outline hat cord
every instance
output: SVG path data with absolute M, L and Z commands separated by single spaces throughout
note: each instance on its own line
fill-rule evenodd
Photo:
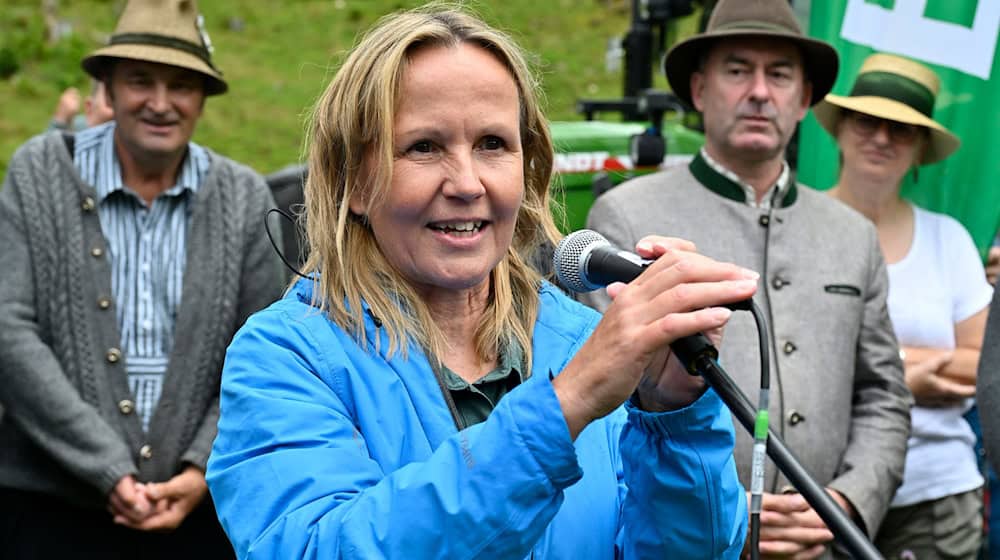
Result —
M 207 64 L 211 69 L 220 74 L 222 73 L 212 64 L 209 52 L 205 47 L 196 45 L 181 39 L 156 34 L 146 33 L 120 33 L 112 36 L 109 43 L 111 45 L 129 44 L 148 45 L 164 47 L 182 51 L 195 56 Z

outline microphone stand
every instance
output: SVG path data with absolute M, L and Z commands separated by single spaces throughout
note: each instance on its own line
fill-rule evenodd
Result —
M 814 509 L 854 558 L 861 559 L 881 560 L 883 558 L 868 539 L 824 489 L 810 476 L 776 433 L 769 429 L 767 447 L 767 453 L 781 471 Z M 749 433 L 754 434 L 755 408 L 748 398 L 716 361 L 717 351 L 703 335 L 681 338 L 670 345 L 690 373 L 701 375 L 716 392 L 734 415 Z

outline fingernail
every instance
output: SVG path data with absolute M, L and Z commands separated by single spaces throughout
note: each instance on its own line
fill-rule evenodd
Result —
M 726 321 L 731 317 L 732 311 L 727 308 L 713 308 L 712 313 L 713 319 L 720 322 Z
M 641 251 L 652 251 L 653 247 L 651 243 L 644 241 L 637 244 L 637 249 Z
M 743 278 L 755 281 L 759 279 L 760 275 L 756 271 L 749 269 L 745 268 L 741 270 Z

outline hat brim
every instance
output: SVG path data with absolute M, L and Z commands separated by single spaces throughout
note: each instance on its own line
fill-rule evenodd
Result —
M 960 148 L 960 139 L 940 124 L 906 104 L 887 98 L 875 96 L 841 96 L 828 94 L 825 99 L 813 108 L 814 115 L 823 128 L 836 139 L 838 123 L 844 109 L 888 120 L 925 127 L 929 132 L 929 143 L 920 162 L 923 165 L 943 160 Z
M 722 39 L 759 38 L 769 38 L 791 41 L 803 51 L 803 64 L 806 74 L 812 85 L 811 106 L 820 101 L 833 87 L 839 67 L 839 58 L 835 49 L 825 42 L 790 33 L 772 32 L 756 30 L 727 30 L 706 33 L 689 38 L 675 45 L 663 59 L 663 69 L 674 93 L 684 101 L 693 107 L 690 86 L 690 76 L 697 70 L 702 58 L 702 54 L 714 43 Z
M 153 45 L 129 44 L 120 44 L 105 47 L 97 50 L 82 60 L 81 65 L 86 72 L 96 79 L 103 79 L 105 70 L 110 59 L 127 59 L 152 62 L 179 67 L 195 71 L 205 76 L 205 96 L 223 94 L 228 90 L 228 86 L 218 71 L 196 56 L 175 49 Z

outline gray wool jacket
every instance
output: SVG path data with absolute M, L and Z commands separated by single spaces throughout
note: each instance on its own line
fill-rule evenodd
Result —
M 216 431 L 220 375 L 227 344 L 249 315 L 279 298 L 284 280 L 280 264 L 262 227 L 266 211 L 274 205 L 263 179 L 252 170 L 210 151 L 211 168 L 192 202 L 182 299 L 175 326 L 175 341 L 159 402 L 146 434 L 130 403 L 131 395 L 120 350 L 120 340 L 111 293 L 110 265 L 96 207 L 97 193 L 79 177 L 62 135 L 52 132 L 30 140 L 13 155 L 0 195 L 0 350 L 0 486 L 55 495 L 82 505 L 102 506 L 119 478 L 132 473 L 141 481 L 163 481 L 179 473 L 187 463 L 204 469 Z
M 588 216 L 588 227 L 605 235 L 616 246 L 632 251 L 640 238 L 654 233 L 692 240 L 700 253 L 760 272 L 762 278 L 754 301 L 764 311 L 769 329 L 771 364 L 770 417 L 772 426 L 818 484 L 838 490 L 855 506 L 869 535 L 874 535 L 902 478 L 912 399 L 905 384 L 895 336 L 886 307 L 888 277 L 873 225 L 862 215 L 825 194 L 794 184 L 769 212 L 747 205 L 743 189 L 712 169 L 699 154 L 689 165 L 633 179 L 598 197 Z M 760 366 L 756 327 L 749 312 L 737 312 L 726 326 L 720 352 L 721 363 L 752 402 L 758 401 Z M 736 462 L 742 482 L 749 489 L 752 437 L 737 424 Z M 775 493 L 792 489 L 771 461 L 767 461 L 765 491 Z M 601 310 L 609 303 L 604 290 L 585 295 L 585 302 Z

